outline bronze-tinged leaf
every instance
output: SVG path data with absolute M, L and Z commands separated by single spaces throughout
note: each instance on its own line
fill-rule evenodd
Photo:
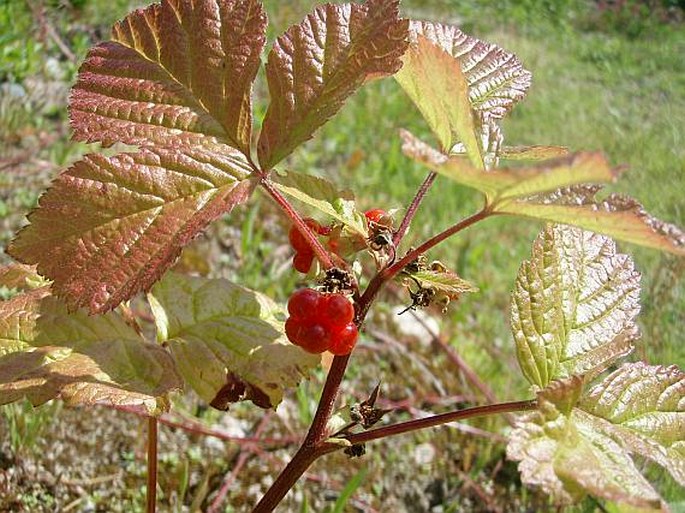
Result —
M 242 154 L 224 145 L 222 153 L 202 147 L 171 150 L 145 149 L 137 153 L 113 156 L 89 155 L 59 176 L 51 188 L 40 198 L 39 207 L 29 217 L 31 224 L 20 231 L 10 247 L 10 255 L 25 263 L 37 264 L 39 272 L 54 281 L 53 290 L 72 307 L 86 306 L 92 313 L 106 312 L 143 289 L 147 290 L 175 260 L 184 246 L 218 216 L 246 200 L 255 185 L 248 177 L 249 169 Z
M 580 187 L 566 187 L 548 194 L 534 195 L 528 198 L 516 199 L 504 202 L 496 207 L 496 211 L 503 214 L 515 215 L 555 222 L 575 225 L 590 230 L 605 234 L 616 239 L 680 255 L 685 255 L 685 233 L 677 226 L 660 220 L 650 215 L 639 202 L 632 198 L 623 195 L 613 194 L 604 199 L 594 197 L 599 188 L 590 186 Z
M 220 409 L 227 409 L 230 403 L 239 400 L 250 400 L 262 408 L 275 407 L 281 400 L 286 389 L 297 385 L 320 360 L 320 356 L 307 353 L 300 348 L 289 343 L 285 337 L 281 308 L 266 296 L 224 280 L 192 277 L 170 273 L 153 288 L 149 297 L 156 323 L 159 340 L 169 347 L 180 372 L 186 381 L 202 399 Z
M 251 103 L 251 87 L 260 63 L 260 55 L 265 42 L 266 16 L 258 0 L 164 0 L 145 9 L 135 11 L 114 26 L 111 41 L 99 44 L 91 50 L 81 68 L 70 98 L 70 116 L 75 138 L 85 141 L 101 141 L 105 146 L 118 142 L 141 146 L 174 146 L 180 144 L 202 144 L 208 139 L 216 138 L 248 154 L 252 124 Z
M 116 406 L 141 406 L 150 414 L 157 414 L 168 406 L 168 393 L 180 390 L 182 383 L 169 353 L 160 346 L 146 342 L 115 313 L 91 317 L 83 310 L 69 314 L 61 303 L 51 296 L 48 287 L 43 287 L 0 303 L 0 404 L 6 404 L 26 397 L 36 406 L 59 396 L 69 404 L 78 405 L 106 404 Z
M 413 38 L 421 35 L 439 46 L 458 61 L 469 87 L 469 97 L 472 107 L 486 118 L 502 118 L 519 101 L 524 98 L 531 81 L 531 73 L 525 70 L 517 57 L 494 44 L 484 42 L 466 34 L 454 26 L 422 21 L 411 21 L 410 31 Z
M 569 151 L 567 147 L 559 146 L 531 145 L 529 146 L 505 146 L 500 149 L 499 155 L 502 159 L 511 160 L 535 161 L 552 159 L 562 157 L 568 155 Z
M 44 286 L 50 283 L 46 281 L 37 273 L 35 266 L 19 264 L 11 264 L 6 266 L 0 267 L 0 285 L 9 289 L 15 289 L 21 291 L 26 291 Z
M 299 24 L 289 28 L 285 34 L 279 37 L 269 55 L 266 70 L 271 101 L 264 120 L 258 146 L 259 162 L 264 169 L 270 169 L 292 152 L 295 147 L 311 138 L 316 130 L 340 110 L 345 100 L 367 80 L 393 74 L 401 67 L 401 58 L 408 44 L 408 21 L 399 19 L 398 0 L 370 0 L 363 4 L 328 4 L 318 7 Z
M 530 383 L 543 388 L 557 378 L 584 374 L 588 379 L 603 371 L 612 362 L 630 352 L 638 335 L 635 319 L 639 311 L 639 276 L 629 256 L 617 253 L 614 242 L 606 237 L 568 226 L 548 225 L 535 241 L 531 259 L 523 263 L 518 273 L 511 306 L 511 324 L 521 369 Z
M 402 68 L 394 77 L 419 110 L 431 129 L 437 137 L 443 153 L 448 153 L 456 143 L 461 141 L 473 165 L 480 170 L 485 168 L 478 135 L 479 131 L 469 98 L 469 88 L 459 62 L 442 48 L 423 36 L 419 34 L 404 55 Z

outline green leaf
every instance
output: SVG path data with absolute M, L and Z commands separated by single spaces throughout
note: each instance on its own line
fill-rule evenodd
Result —
M 105 404 L 119 406 L 140 406 L 152 414 L 168 409 L 168 394 L 181 388 L 182 382 L 167 351 L 157 345 L 146 342 L 115 313 L 94 317 L 81 310 L 71 313 L 43 287 L 0 303 L 0 403 L 5 404 L 27 397 L 35 406 L 57 397 L 73 405 Z
M 112 41 L 99 44 L 91 50 L 81 68 L 70 98 L 70 116 L 75 138 L 84 141 L 101 141 L 105 146 L 118 142 L 142 146 L 205 145 L 208 139 L 227 143 L 248 155 L 252 122 L 251 105 L 251 86 L 261 61 L 260 56 L 265 42 L 266 16 L 260 3 L 255 0 L 168 0 L 133 12 L 113 27 Z
M 569 409 L 569 402 L 561 411 L 554 403 L 554 397 L 577 397 L 582 382 L 577 379 L 554 383 L 554 392 L 544 391 L 538 394 L 539 410 L 521 417 L 511 435 L 507 450 L 508 458 L 518 461 L 522 481 L 528 485 L 540 487 L 557 501 L 566 504 L 578 501 L 587 494 L 618 503 L 654 511 L 663 509 L 660 496 L 642 475 L 628 454 L 610 437 L 594 429 L 592 422 L 588 422 L 587 415 L 577 409 Z
M 419 110 L 431 129 L 437 137 L 443 152 L 447 154 L 457 142 L 462 142 L 470 159 L 476 168 L 484 169 L 484 165 L 476 123 L 469 98 L 468 84 L 458 61 L 444 50 L 419 34 L 404 55 L 402 69 L 395 74 L 395 78 Z
M 271 101 L 265 117 L 258 145 L 259 162 L 264 169 L 270 169 L 293 151 L 295 147 L 311 138 L 315 131 L 340 110 L 345 100 L 366 81 L 395 73 L 401 66 L 400 59 L 407 47 L 408 21 L 399 19 L 398 0 L 369 0 L 363 4 L 327 4 L 316 8 L 303 22 L 288 29 L 286 33 L 278 38 L 269 54 L 266 71 Z
M 285 176 L 281 176 L 275 185 L 280 191 L 317 210 L 322 213 L 339 221 L 365 239 L 367 235 L 366 221 L 363 213 L 359 212 L 356 207 L 356 203 L 351 192 L 347 191 L 339 191 L 331 182 L 319 177 L 290 172 Z
M 416 38 L 420 35 L 437 45 L 457 60 L 469 87 L 469 98 L 472 108 L 484 119 L 500 119 L 507 114 L 519 100 L 523 99 L 530 85 L 531 73 L 525 70 L 517 57 L 494 44 L 484 42 L 466 34 L 454 26 L 422 21 L 412 21 L 410 27 L 411 35 Z
M 675 366 L 651 366 L 638 362 L 625 364 L 591 389 L 582 400 L 580 406 L 586 413 L 586 421 L 597 430 L 610 437 L 627 451 L 649 459 L 665 468 L 681 486 L 685 486 L 685 442 L 685 374 Z
M 486 171 L 473 167 L 467 160 L 456 156 L 448 157 L 423 142 L 404 129 L 401 133 L 403 141 L 403 150 L 406 155 L 425 165 L 434 171 L 456 182 L 478 190 L 485 194 L 487 203 L 494 206 L 495 211 L 499 212 L 506 209 L 512 198 L 528 197 L 532 195 L 557 190 L 562 187 L 589 182 L 613 182 L 617 175 L 600 153 L 577 153 L 528 167 L 502 168 Z
M 420 282 L 423 287 L 429 288 L 453 298 L 465 293 L 475 292 L 479 289 L 466 280 L 463 279 L 456 274 L 448 270 L 443 270 L 439 271 L 433 270 L 424 270 L 408 274 Z
M 642 205 L 634 199 L 623 195 L 613 194 L 604 199 L 598 199 L 594 196 L 600 189 L 596 187 L 584 186 L 564 187 L 552 193 L 536 195 L 523 199 L 514 199 L 496 205 L 497 213 L 521 216 L 549 221 L 576 225 L 591 230 L 596 231 L 620 240 L 685 256 L 685 233 L 678 227 L 655 218 L 645 211 Z
M 517 348 L 517 356 L 523 373 L 530 383 L 542 388 L 555 379 L 576 374 L 591 377 L 604 370 L 611 362 L 629 353 L 638 334 L 634 319 L 639 311 L 639 275 L 628 256 L 616 253 L 615 243 L 606 237 L 567 226 L 549 224 L 534 243 L 531 260 L 524 262 L 519 269 L 511 304 L 511 325 Z
M 145 149 L 133 154 L 120 154 L 113 157 L 91 154 L 60 175 L 39 201 L 39 208 L 29 215 L 31 224 L 20 231 L 9 249 L 11 255 L 24 263 L 37 264 L 38 272 L 54 281 L 53 290 L 72 307 L 86 306 L 93 313 L 108 311 L 141 290 L 147 290 L 173 263 L 183 247 L 216 218 L 247 199 L 256 184 L 247 178 L 249 172 L 244 157 L 235 150 L 225 145 L 223 155 L 211 148 Z
M 203 399 L 219 409 L 226 409 L 231 402 L 247 399 L 262 407 L 275 407 L 281 400 L 285 388 L 295 386 L 320 360 L 320 356 L 309 354 L 285 340 L 281 309 L 267 297 L 234 284 L 226 280 L 191 277 L 170 273 L 154 287 L 149 297 L 156 322 L 159 340 L 168 346 L 184 379 Z

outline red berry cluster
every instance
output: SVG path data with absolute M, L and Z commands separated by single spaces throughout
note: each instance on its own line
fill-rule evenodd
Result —
M 293 259 L 293 267 L 298 271 L 305 274 L 309 272 L 314 258 L 314 253 L 303 234 L 298 230 L 296 226 L 292 226 L 289 232 L 289 241 L 295 252 Z M 305 218 L 304 222 L 312 231 L 319 235 L 327 235 L 331 232 L 329 227 L 325 227 L 312 218 Z
M 288 302 L 288 311 L 290 315 L 285 324 L 286 335 L 292 343 L 311 353 L 320 353 L 328 350 L 336 355 L 348 355 L 352 350 L 358 337 L 358 330 L 353 321 L 354 315 L 354 307 L 344 295 L 335 293 L 329 294 L 323 294 L 313 289 L 305 288 L 297 291 L 291 296 Z

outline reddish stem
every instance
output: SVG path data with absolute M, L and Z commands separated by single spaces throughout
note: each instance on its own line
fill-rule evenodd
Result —
M 155 513 L 156 509 L 157 474 L 157 457 L 158 435 L 158 429 L 157 418 L 152 416 L 148 418 L 148 433 L 147 456 L 147 504 L 146 513 Z
M 325 269 L 331 269 L 334 265 L 329 254 L 317 238 L 313 232 L 305 223 L 299 214 L 282 194 L 275 188 L 273 184 L 267 176 L 261 176 L 260 183 L 262 186 L 282 209 L 306 240 L 312 249 L 316 257 Z
M 409 227 L 423 199 L 435 180 L 438 173 L 431 171 L 424 180 L 408 208 L 406 213 L 398 229 L 393 236 L 393 243 L 395 247 L 398 247 Z
M 490 405 L 474 407 L 445 413 L 419 419 L 412 420 L 391 425 L 360 433 L 352 434 L 345 437 L 350 443 L 355 444 L 362 443 L 382 438 L 388 437 L 437 426 L 464 419 L 495 414 L 532 410 L 537 408 L 537 400 L 526 400 L 521 401 L 501 403 Z

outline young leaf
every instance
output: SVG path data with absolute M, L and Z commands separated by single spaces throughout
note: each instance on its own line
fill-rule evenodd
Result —
M 681 450 L 685 445 L 685 374 L 675 366 L 651 366 L 638 362 L 625 364 L 591 389 L 581 401 L 580 406 L 586 412 L 586 421 L 599 431 L 612 438 L 627 451 L 651 460 L 667 469 L 681 486 L 685 486 L 685 453 Z
M 638 334 L 634 320 L 639 310 L 639 275 L 628 256 L 616 253 L 615 243 L 606 237 L 567 226 L 549 224 L 534 243 L 531 260 L 523 263 L 519 269 L 511 305 L 511 325 L 517 348 L 517 356 L 523 373 L 530 383 L 543 388 L 554 379 L 575 374 L 593 376 L 605 369 L 612 361 L 629 353 Z
M 573 503 L 588 493 L 596 497 L 653 511 L 661 510 L 662 502 L 660 496 L 642 475 L 630 457 L 615 440 L 595 429 L 585 414 L 577 409 L 571 409 L 567 400 L 561 410 L 555 404 L 555 397 L 577 397 L 583 381 L 577 379 L 554 383 L 553 392 L 546 390 L 538 394 L 539 410 L 521 417 L 512 433 L 507 449 L 509 459 L 520 461 L 519 468 L 522 480 L 526 484 L 540 487 L 557 501 L 563 503 Z
M 408 156 L 425 165 L 434 171 L 461 184 L 474 188 L 484 193 L 488 204 L 495 206 L 496 212 L 501 210 L 500 204 L 508 205 L 511 198 L 528 197 L 532 195 L 555 190 L 566 186 L 588 182 L 613 182 L 618 174 L 609 166 L 604 156 L 599 153 L 577 153 L 528 167 L 500 168 L 485 172 L 472 166 L 469 162 L 459 156 L 448 157 L 427 145 L 406 130 L 402 130 L 403 152 Z
M 514 105 L 524 97 L 530 85 L 531 73 L 525 70 L 517 57 L 494 44 L 486 43 L 465 34 L 455 26 L 429 22 L 411 21 L 410 30 L 413 37 L 421 35 L 436 44 L 458 61 L 462 72 L 469 86 L 469 98 L 472 108 L 481 114 L 484 119 L 499 119 L 512 109 Z
M 484 165 L 476 123 L 469 98 L 469 88 L 459 62 L 447 52 L 423 36 L 419 34 L 404 55 L 402 69 L 395 74 L 395 78 L 419 110 L 436 136 L 444 153 L 448 153 L 457 142 L 461 142 L 474 166 L 479 169 L 484 169 Z
M 114 26 L 111 41 L 99 44 L 91 50 L 81 68 L 70 98 L 70 115 L 75 139 L 87 141 L 101 141 L 105 146 L 118 142 L 142 146 L 171 146 L 202 145 L 215 138 L 248 154 L 251 130 L 251 87 L 260 63 L 260 55 L 265 42 L 266 16 L 258 0 L 167 0 L 142 10 L 135 11 Z
M 39 201 L 39 208 L 29 215 L 31 224 L 21 230 L 11 245 L 9 253 L 20 261 L 37 265 L 40 273 L 54 281 L 53 290 L 72 307 L 86 306 L 93 313 L 104 312 L 113 308 L 139 291 L 148 289 L 174 261 L 183 247 L 212 221 L 248 198 L 255 184 L 247 178 L 249 172 L 244 157 L 228 146 L 223 146 L 224 155 L 202 148 L 144 149 L 137 153 L 113 156 L 89 155 L 60 175 Z
M 599 188 L 592 190 L 587 187 L 565 187 L 551 193 L 536 195 L 523 199 L 514 199 L 500 203 L 496 207 L 497 213 L 522 216 L 554 222 L 571 224 L 602 233 L 620 240 L 685 256 L 685 234 L 680 228 L 655 218 L 646 212 L 641 204 L 632 198 L 625 196 L 613 194 L 602 200 L 594 197 Z
M 353 194 L 348 191 L 339 191 L 331 182 L 319 177 L 289 172 L 286 176 L 279 177 L 275 185 L 280 191 L 337 220 L 345 225 L 352 231 L 365 239 L 368 236 L 364 214 L 357 210 Z
M 149 296 L 157 327 L 159 341 L 167 344 L 184 379 L 202 398 L 217 408 L 226 409 L 229 403 L 248 398 L 261 407 L 274 407 L 281 401 L 285 387 L 295 386 L 319 361 L 319 357 L 305 352 L 285 340 L 283 324 L 277 317 L 283 315 L 279 307 L 267 297 L 234 284 L 226 280 L 191 277 L 170 273 L 154 287 Z
M 345 100 L 367 80 L 393 74 L 401 67 L 400 59 L 408 44 L 408 21 L 399 19 L 398 0 L 369 0 L 363 4 L 328 4 L 318 7 L 301 23 L 292 27 L 276 41 L 269 55 L 266 70 L 271 101 L 265 117 L 258 145 L 259 162 L 264 169 L 270 169 L 293 151 L 295 147 L 311 138 L 317 129 L 338 112 Z
M 159 346 L 146 342 L 115 313 L 94 317 L 82 311 L 68 314 L 63 304 L 51 296 L 48 287 L 43 287 L 0 303 L 0 404 L 7 404 L 26 396 L 35 406 L 58 396 L 72 405 L 89 405 L 98 404 L 142 406 L 150 413 L 156 413 L 168 407 L 167 395 L 183 386 L 169 353 Z

